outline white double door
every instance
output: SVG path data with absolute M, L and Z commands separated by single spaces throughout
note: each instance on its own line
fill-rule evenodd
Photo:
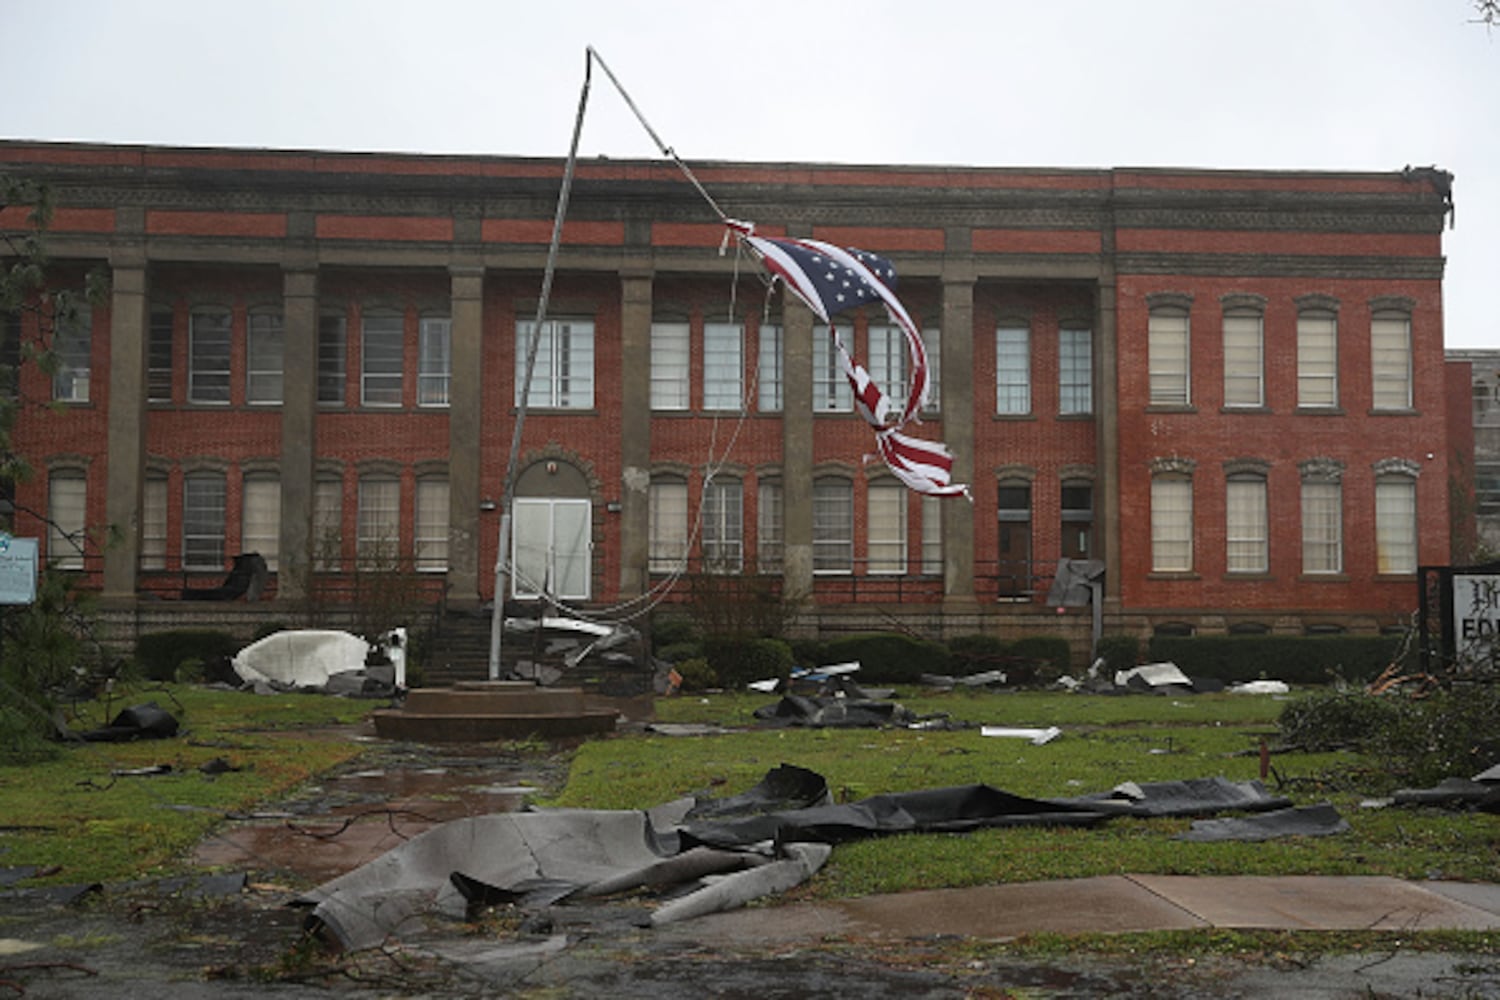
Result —
M 515 499 L 512 541 L 512 596 L 516 598 L 535 598 L 547 594 L 565 600 L 588 600 L 591 596 L 591 502 L 587 499 L 527 497 Z

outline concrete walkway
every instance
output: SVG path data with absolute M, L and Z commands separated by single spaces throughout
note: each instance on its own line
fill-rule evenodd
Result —
M 1386 877 L 1256 876 L 1221 877 L 1201 876 L 1120 875 L 1068 880 L 924 891 L 712 914 L 657 933 L 685 933 L 702 942 L 791 941 L 837 936 L 864 938 L 911 938 L 950 934 L 993 940 L 1038 933 L 1128 932 L 1209 928 L 1309 930 L 1500 930 L 1500 885 L 1431 881 L 1418 882 Z

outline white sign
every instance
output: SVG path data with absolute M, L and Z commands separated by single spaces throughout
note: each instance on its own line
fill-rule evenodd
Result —
M 1452 615 L 1456 654 L 1461 658 L 1479 657 L 1488 659 L 1500 634 L 1500 575 L 1469 575 L 1455 574 L 1452 581 L 1453 597 Z
M 25 605 L 33 603 L 36 598 L 38 551 L 37 538 L 15 538 L 0 531 L 0 605 Z

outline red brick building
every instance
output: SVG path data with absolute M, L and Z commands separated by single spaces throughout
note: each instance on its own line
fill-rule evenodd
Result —
M 1088 616 L 1059 618 L 1044 598 L 1059 558 L 1103 561 L 1105 631 L 1377 629 L 1403 621 L 1415 606 L 1416 566 L 1448 561 L 1450 462 L 1464 428 L 1452 428 L 1443 347 L 1441 233 L 1449 210 L 1447 174 L 865 167 L 800 164 L 704 164 L 695 172 L 724 210 L 773 234 L 817 237 L 889 256 L 935 360 L 937 393 L 918 433 L 948 442 L 974 501 L 921 499 L 866 459 L 873 445 L 809 310 L 766 291 L 752 261 L 719 251 L 723 227 L 672 166 L 603 160 L 578 166 L 527 417 L 516 494 L 516 591 L 601 607 L 646 594 L 676 565 L 769 576 L 812 596 L 809 626 L 908 625 L 939 634 L 1078 629 Z M 58 206 L 47 242 L 61 280 L 103 267 L 113 290 L 81 329 L 61 331 L 62 373 L 26 372 L 23 391 L 61 404 L 23 419 L 16 443 L 39 473 L 17 488 L 16 533 L 42 537 L 46 556 L 75 568 L 117 609 L 221 575 L 234 553 L 261 551 L 275 569 L 272 614 L 365 559 L 416 566 L 430 593 L 470 607 L 489 600 L 525 340 L 536 307 L 563 167 L 559 160 L 103 146 L 0 142 L 0 171 L 47 182 Z M 879 315 L 858 315 L 844 332 L 875 375 L 896 385 L 904 376 L 895 333 Z M 106 549 L 81 538 L 109 524 L 121 540 Z M 14 208 L 0 214 L 0 229 L 23 228 Z

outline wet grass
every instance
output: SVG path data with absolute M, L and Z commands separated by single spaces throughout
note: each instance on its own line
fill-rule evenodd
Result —
M 318 729 L 359 722 L 375 705 L 367 701 L 300 695 L 261 696 L 180 685 L 167 685 L 119 693 L 109 701 L 75 705 L 68 725 L 77 732 L 99 726 L 124 707 L 153 700 L 180 720 L 178 738 L 127 743 L 68 743 L 46 758 L 16 761 L 0 756 L 0 865 L 57 868 L 48 880 L 72 884 L 139 877 L 169 867 L 227 815 L 280 796 L 310 778 L 360 754 L 360 743 L 319 737 Z M 199 769 L 217 757 L 234 770 L 212 776 Z M 118 773 L 167 765 L 169 773 L 131 777 Z
M 1206 694 L 1194 697 L 1097 697 L 1041 693 L 967 693 L 900 698 L 918 714 L 940 713 L 968 722 L 1015 726 L 1061 726 L 1064 735 L 1039 747 L 1019 739 L 984 737 L 977 731 L 756 729 L 704 737 L 636 737 L 588 743 L 579 749 L 558 805 L 635 809 L 694 793 L 719 797 L 745 790 L 777 763 L 794 763 L 823 773 L 836 799 L 850 802 L 872 794 L 979 782 L 1032 797 L 1064 797 L 1108 790 L 1120 783 L 1221 776 L 1238 782 L 1260 777 L 1259 740 L 1273 733 L 1284 701 L 1263 697 Z M 1330 838 L 1293 838 L 1260 843 L 1192 843 L 1172 839 L 1190 826 L 1189 820 L 1117 818 L 1092 829 L 996 829 L 961 835 L 910 835 L 866 840 L 839 846 L 821 873 L 796 894 L 803 898 L 838 898 L 893 891 L 1130 873 L 1222 875 L 1349 874 L 1500 881 L 1500 818 L 1434 809 L 1368 809 L 1359 803 L 1381 789 L 1379 763 L 1349 753 L 1275 754 L 1266 785 L 1300 804 L 1330 801 L 1351 824 L 1350 833 Z M 659 719 L 747 726 L 754 708 L 769 703 L 766 696 L 714 695 L 658 701 Z

